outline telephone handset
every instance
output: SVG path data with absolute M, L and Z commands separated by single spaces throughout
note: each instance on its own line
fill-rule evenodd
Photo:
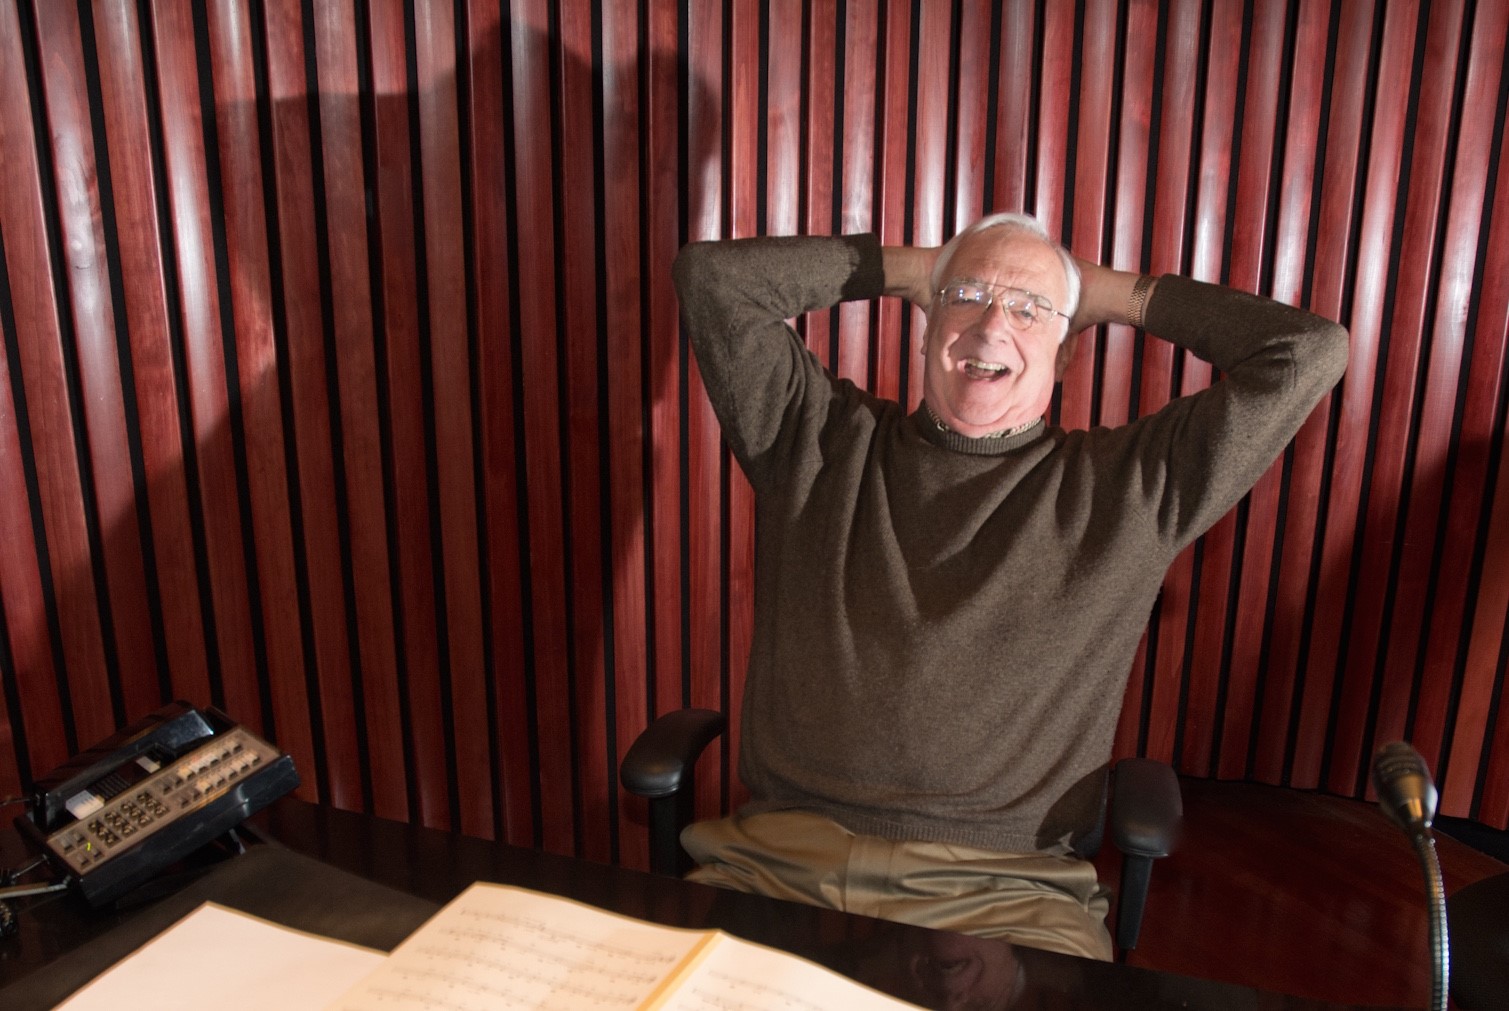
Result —
M 299 785 L 299 777 L 291 758 L 212 707 L 201 709 L 176 701 L 94 746 L 36 783 L 32 809 L 15 821 L 19 829 L 93 906 L 110 901 L 212 840 Z

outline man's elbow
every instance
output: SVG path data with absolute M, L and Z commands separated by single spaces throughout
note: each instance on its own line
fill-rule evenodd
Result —
M 1350 338 L 1348 330 L 1340 324 L 1332 321 L 1326 320 L 1324 325 L 1315 336 L 1318 363 L 1317 367 L 1325 377 L 1325 385 L 1327 389 L 1337 384 L 1341 379 L 1348 365 L 1350 353 Z
M 720 243 L 713 241 L 699 240 L 685 244 L 677 254 L 672 265 L 672 278 L 677 291 L 683 296 L 705 284 L 707 279 L 715 273 Z

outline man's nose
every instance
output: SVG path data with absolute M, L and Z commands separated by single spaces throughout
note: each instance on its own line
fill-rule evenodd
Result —
M 1008 320 L 1006 303 L 1000 299 L 993 299 L 976 321 L 976 328 L 990 336 L 1001 339 L 1005 339 L 1015 334 L 1015 329 Z

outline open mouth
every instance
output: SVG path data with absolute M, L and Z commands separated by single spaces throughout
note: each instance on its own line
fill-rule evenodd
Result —
M 1011 371 L 1005 364 L 988 362 L 972 358 L 962 360 L 962 371 L 970 378 L 987 382 L 997 381 L 1009 375 Z

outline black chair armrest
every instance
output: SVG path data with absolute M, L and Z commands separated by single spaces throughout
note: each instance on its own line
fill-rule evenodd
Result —
M 634 741 L 623 760 L 620 772 L 622 784 L 631 792 L 651 799 L 671 796 L 687 785 L 698 758 L 707 745 L 722 732 L 727 718 L 720 712 L 698 709 L 684 709 L 667 713 L 653 721 Z
M 1115 943 L 1123 954 L 1136 947 L 1147 898 L 1153 860 L 1167 856 L 1175 844 L 1182 819 L 1182 797 L 1177 776 L 1170 765 L 1150 759 L 1130 758 L 1116 763 L 1109 821 L 1113 843 L 1123 855 L 1115 927 Z
M 649 799 L 651 867 L 655 873 L 678 875 L 688 869 L 690 863 L 679 843 L 680 831 L 693 819 L 694 773 L 698 758 L 708 744 L 722 733 L 726 725 L 726 717 L 720 712 L 698 709 L 685 709 L 666 713 L 652 722 L 635 740 L 625 755 L 620 768 L 620 781 L 629 792 Z
M 1115 786 L 1111 802 L 1110 825 L 1114 845 L 1124 853 L 1155 858 L 1167 856 L 1175 844 L 1182 817 L 1182 796 L 1177 776 L 1170 765 L 1150 759 L 1128 757 L 1115 766 Z

